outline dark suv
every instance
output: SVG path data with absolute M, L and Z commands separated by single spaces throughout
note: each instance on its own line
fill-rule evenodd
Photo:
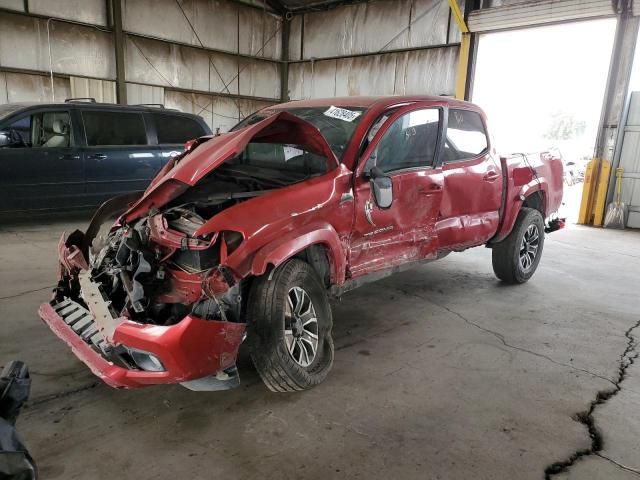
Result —
M 58 104 L 12 104 L 0 105 L 0 214 L 19 211 L 56 210 L 96 206 L 115 195 L 127 192 L 143 191 L 156 173 L 170 157 L 182 152 L 186 141 L 212 133 L 201 117 L 157 106 L 146 105 L 128 106 L 95 103 L 93 99 L 71 100 Z

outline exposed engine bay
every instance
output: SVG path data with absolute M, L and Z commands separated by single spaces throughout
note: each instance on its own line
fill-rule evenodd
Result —
M 123 225 L 113 229 L 102 239 L 96 239 L 89 251 L 89 267 L 92 280 L 99 284 L 104 297 L 109 299 L 113 317 L 124 317 L 137 322 L 160 325 L 173 325 L 190 313 L 206 320 L 241 321 L 241 285 L 220 265 L 221 255 L 229 255 L 243 240 L 239 232 L 219 232 L 197 239 L 193 234 L 212 217 L 233 205 L 304 179 L 306 175 L 275 172 L 269 169 L 244 168 L 240 165 L 224 165 L 173 200 L 160 211 L 153 210 L 130 225 Z

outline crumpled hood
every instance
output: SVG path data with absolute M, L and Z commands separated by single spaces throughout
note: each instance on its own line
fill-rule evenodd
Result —
M 163 167 L 152 181 L 142 197 L 125 212 L 123 218 L 127 223 L 144 215 L 152 208 L 159 208 L 184 192 L 224 162 L 240 154 L 250 142 L 291 144 L 304 146 L 310 151 L 324 156 L 335 165 L 339 163 L 326 140 L 314 125 L 287 112 L 279 112 L 255 124 L 242 129 L 215 137 L 201 138 L 193 149 L 173 158 Z

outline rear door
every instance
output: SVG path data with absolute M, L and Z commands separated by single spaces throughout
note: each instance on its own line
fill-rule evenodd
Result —
M 45 210 L 84 206 L 84 168 L 83 161 L 77 146 L 79 130 L 73 108 L 64 108 L 34 109 L 9 118 L 0 126 L 0 130 L 15 132 L 20 140 L 9 146 L 0 149 L 0 211 L 35 210 Z
M 442 196 L 443 174 L 437 164 L 442 144 L 442 123 L 444 108 L 437 106 L 422 107 L 418 105 L 402 109 L 394 114 L 382 125 L 364 154 L 356 173 L 355 186 L 355 213 L 350 252 L 350 271 L 353 278 L 366 274 L 385 269 L 405 263 L 435 256 L 438 248 L 435 224 Z M 383 209 L 377 205 L 371 186 L 366 174 L 374 165 L 391 178 L 393 187 L 393 202 L 389 208 Z
M 95 204 L 122 193 L 145 190 L 150 181 L 161 166 L 159 155 L 149 138 L 151 129 L 146 125 L 142 111 L 130 110 L 83 108 L 81 112 L 84 126 L 85 140 L 82 151 L 85 160 L 86 170 L 87 194 Z
M 484 121 L 477 111 L 449 108 L 442 167 L 444 178 L 444 189 L 437 229 L 441 248 L 458 249 L 483 244 L 495 234 L 499 223 L 499 212 L 502 201 L 502 177 L 499 162 L 492 152 Z
M 187 141 L 207 135 L 211 134 L 210 129 L 196 119 L 190 116 L 167 112 L 147 113 L 147 117 L 152 119 L 152 123 L 155 127 L 155 134 L 157 141 L 159 154 L 162 165 L 170 158 L 180 153 L 184 150 L 184 145 Z

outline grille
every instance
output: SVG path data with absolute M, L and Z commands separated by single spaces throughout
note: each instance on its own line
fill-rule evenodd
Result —
M 94 320 L 90 312 L 84 307 L 70 299 L 65 299 L 52 307 L 68 326 L 87 343 L 103 352 L 107 349 L 107 345 Z

